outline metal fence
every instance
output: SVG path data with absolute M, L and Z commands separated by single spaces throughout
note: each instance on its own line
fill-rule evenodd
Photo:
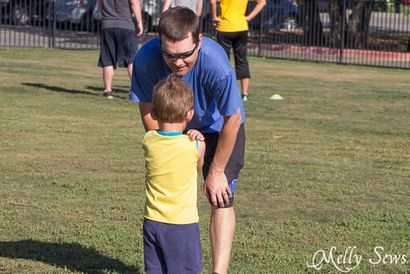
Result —
M 96 6 L 96 0 L 0 0 L 1 9 L 0 14 L 0 46 L 19 47 L 45 47 L 68 48 L 99 48 L 99 35 L 100 21 L 96 16 L 95 10 Z
M 290 59 L 320 61 L 390 67 L 410 68 L 410 1 L 406 0 L 375 1 L 369 0 L 343 0 L 337 1 L 316 0 L 280 1 L 269 1 L 262 14 L 251 25 L 251 34 L 250 53 L 260 56 Z
M 356 64 L 389 67 L 410 68 L 410 0 L 267 0 L 267 4 L 261 14 L 250 23 L 249 40 L 249 54 L 264 57 Z M 98 11 L 96 0 L 0 0 L 0 46 L 17 47 L 40 47 L 88 49 L 99 48 L 99 40 L 101 16 Z M 145 36 L 140 39 L 141 43 L 154 36 L 161 12 L 162 0 L 142 0 L 142 4 Z M 206 35 L 215 36 L 215 31 L 211 23 L 208 2 L 204 0 L 204 7 L 201 19 L 201 29 Z M 250 10 L 255 3 L 250 2 L 248 7 Z

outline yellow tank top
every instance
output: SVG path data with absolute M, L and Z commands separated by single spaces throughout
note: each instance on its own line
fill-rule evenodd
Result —
M 216 26 L 217 31 L 224 32 L 229 32 L 248 31 L 248 23 L 245 18 L 245 14 L 248 0 L 220 0 L 220 13 L 219 17 L 223 20 L 217 24 L 217 28 Z
M 161 222 L 175 224 L 186 224 L 198 222 L 197 199 L 197 164 L 199 156 L 196 142 L 189 140 L 188 136 L 178 133 L 168 133 L 159 131 L 151 130 L 144 137 L 142 145 L 144 150 L 146 173 L 146 201 L 144 217 L 151 220 Z

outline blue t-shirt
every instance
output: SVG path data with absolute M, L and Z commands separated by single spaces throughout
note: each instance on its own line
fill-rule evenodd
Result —
M 194 96 L 194 106 L 195 114 L 187 129 L 196 129 L 203 133 L 220 132 L 222 128 L 224 120 L 224 116 L 230 116 L 236 113 L 237 109 L 240 108 L 242 124 L 245 119 L 244 109 L 239 88 L 236 82 L 236 78 L 235 73 L 224 50 L 214 40 L 204 37 L 203 38 L 197 61 L 190 71 L 181 78 L 190 84 L 192 88 Z M 160 49 L 159 38 L 157 37 L 147 42 L 139 51 L 134 59 L 133 68 L 130 100 L 136 102 L 151 103 L 153 87 L 160 81 L 166 78 L 172 72 L 164 61 Z

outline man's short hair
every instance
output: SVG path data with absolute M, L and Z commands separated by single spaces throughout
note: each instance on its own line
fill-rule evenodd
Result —
M 165 12 L 161 16 L 158 28 L 159 36 L 171 40 L 172 42 L 181 41 L 187 38 L 190 32 L 191 34 L 192 32 L 193 42 L 197 43 L 199 39 L 199 21 L 198 17 L 195 12 L 188 8 L 184 7 L 177 6 L 169 9 Z
M 153 112 L 159 122 L 176 123 L 185 121 L 186 114 L 193 108 L 193 93 L 190 85 L 173 74 L 170 74 L 166 79 L 161 81 L 154 86 L 153 95 Z

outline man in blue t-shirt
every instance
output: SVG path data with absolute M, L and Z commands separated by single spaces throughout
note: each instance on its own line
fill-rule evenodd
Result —
M 210 229 L 214 268 L 214 273 L 227 273 L 235 225 L 235 215 L 233 207 L 234 191 L 239 174 L 244 162 L 245 133 L 243 124 L 245 119 L 243 105 L 239 88 L 236 82 L 236 77 L 224 50 L 217 43 L 210 39 L 202 36 L 199 32 L 199 20 L 195 13 L 188 8 L 176 7 L 168 10 L 162 15 L 159 25 L 159 37 L 152 39 L 143 46 L 134 58 L 130 99 L 135 102 L 139 102 L 140 113 L 145 130 L 158 129 L 158 125 L 151 115 L 153 86 L 173 72 L 191 85 L 194 95 L 194 106 L 195 114 L 187 129 L 196 129 L 204 135 L 206 144 L 205 161 L 203 168 L 203 175 L 205 179 L 204 192 L 212 206 Z

